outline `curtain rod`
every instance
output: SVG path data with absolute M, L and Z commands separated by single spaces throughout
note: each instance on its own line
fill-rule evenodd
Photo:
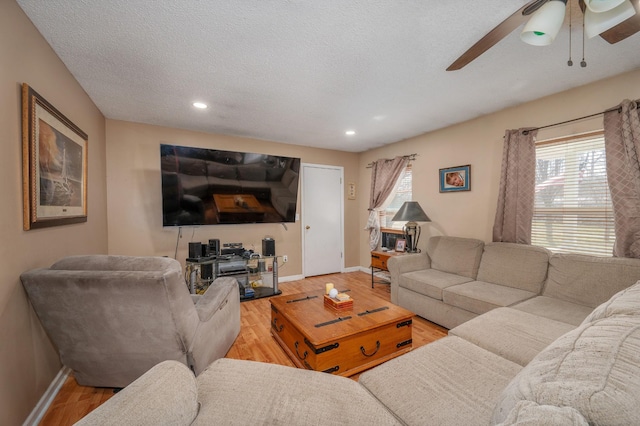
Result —
M 415 154 L 405 155 L 401 156 L 404 158 L 406 158 L 410 161 L 415 160 L 418 154 L 414 153 Z M 366 168 L 372 168 L 374 163 L 372 162 L 367 165 Z
M 604 114 L 608 112 L 615 111 L 621 112 L 621 107 L 614 107 L 601 112 L 596 113 L 576 118 L 557 123 L 547 125 L 525 130 L 522 133 L 525 135 L 532 131 L 548 128 L 565 124 L 581 120 L 598 116 Z M 640 108 L 640 100 L 635 100 L 636 108 Z

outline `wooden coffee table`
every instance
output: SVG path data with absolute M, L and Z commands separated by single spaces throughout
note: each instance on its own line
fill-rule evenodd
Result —
M 255 222 L 262 221 L 264 217 L 265 211 L 255 196 L 248 194 L 214 194 L 213 197 L 216 205 L 218 222 L 222 223 L 231 222 L 237 222 L 239 217 L 244 222 Z
M 337 309 L 324 305 L 324 291 L 318 291 L 271 298 L 271 334 L 291 359 L 297 367 L 330 373 L 343 376 L 351 376 L 409 351 L 412 346 L 412 323 L 413 313 L 376 296 L 367 291 L 338 289 L 348 293 L 354 301 L 351 309 Z

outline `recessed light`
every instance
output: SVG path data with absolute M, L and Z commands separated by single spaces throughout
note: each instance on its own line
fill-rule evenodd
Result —
M 200 102 L 194 102 L 192 105 L 196 108 L 200 109 L 204 109 L 208 108 L 207 104 Z
M 346 135 L 351 136 L 356 134 L 357 133 L 353 130 L 349 130 L 345 132 Z

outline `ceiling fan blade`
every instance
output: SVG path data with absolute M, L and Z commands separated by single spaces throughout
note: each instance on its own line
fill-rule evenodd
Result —
M 632 4 L 636 10 L 636 14 L 612 28 L 600 34 L 600 36 L 610 44 L 614 44 L 627 38 L 637 33 L 640 29 L 640 4 L 634 1 Z
M 496 44 L 512 32 L 526 20 L 528 15 L 534 11 L 540 6 L 546 2 L 546 0 L 533 0 L 522 7 L 503 21 L 465 52 L 445 70 L 450 71 L 459 70 L 474 60 Z M 525 16 L 525 9 L 527 13 Z
M 609 43 L 614 44 L 623 40 L 635 34 L 640 31 L 640 3 L 633 1 L 631 3 L 634 7 L 636 11 L 635 15 L 627 19 L 621 23 L 600 34 L 600 37 Z M 579 6 L 584 14 L 586 7 L 584 0 L 579 0 Z

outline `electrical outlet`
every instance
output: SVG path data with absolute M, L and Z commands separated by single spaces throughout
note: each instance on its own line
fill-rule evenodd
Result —
M 282 257 L 283 259 L 283 263 L 287 263 L 288 261 L 288 257 L 287 255 L 283 255 Z

